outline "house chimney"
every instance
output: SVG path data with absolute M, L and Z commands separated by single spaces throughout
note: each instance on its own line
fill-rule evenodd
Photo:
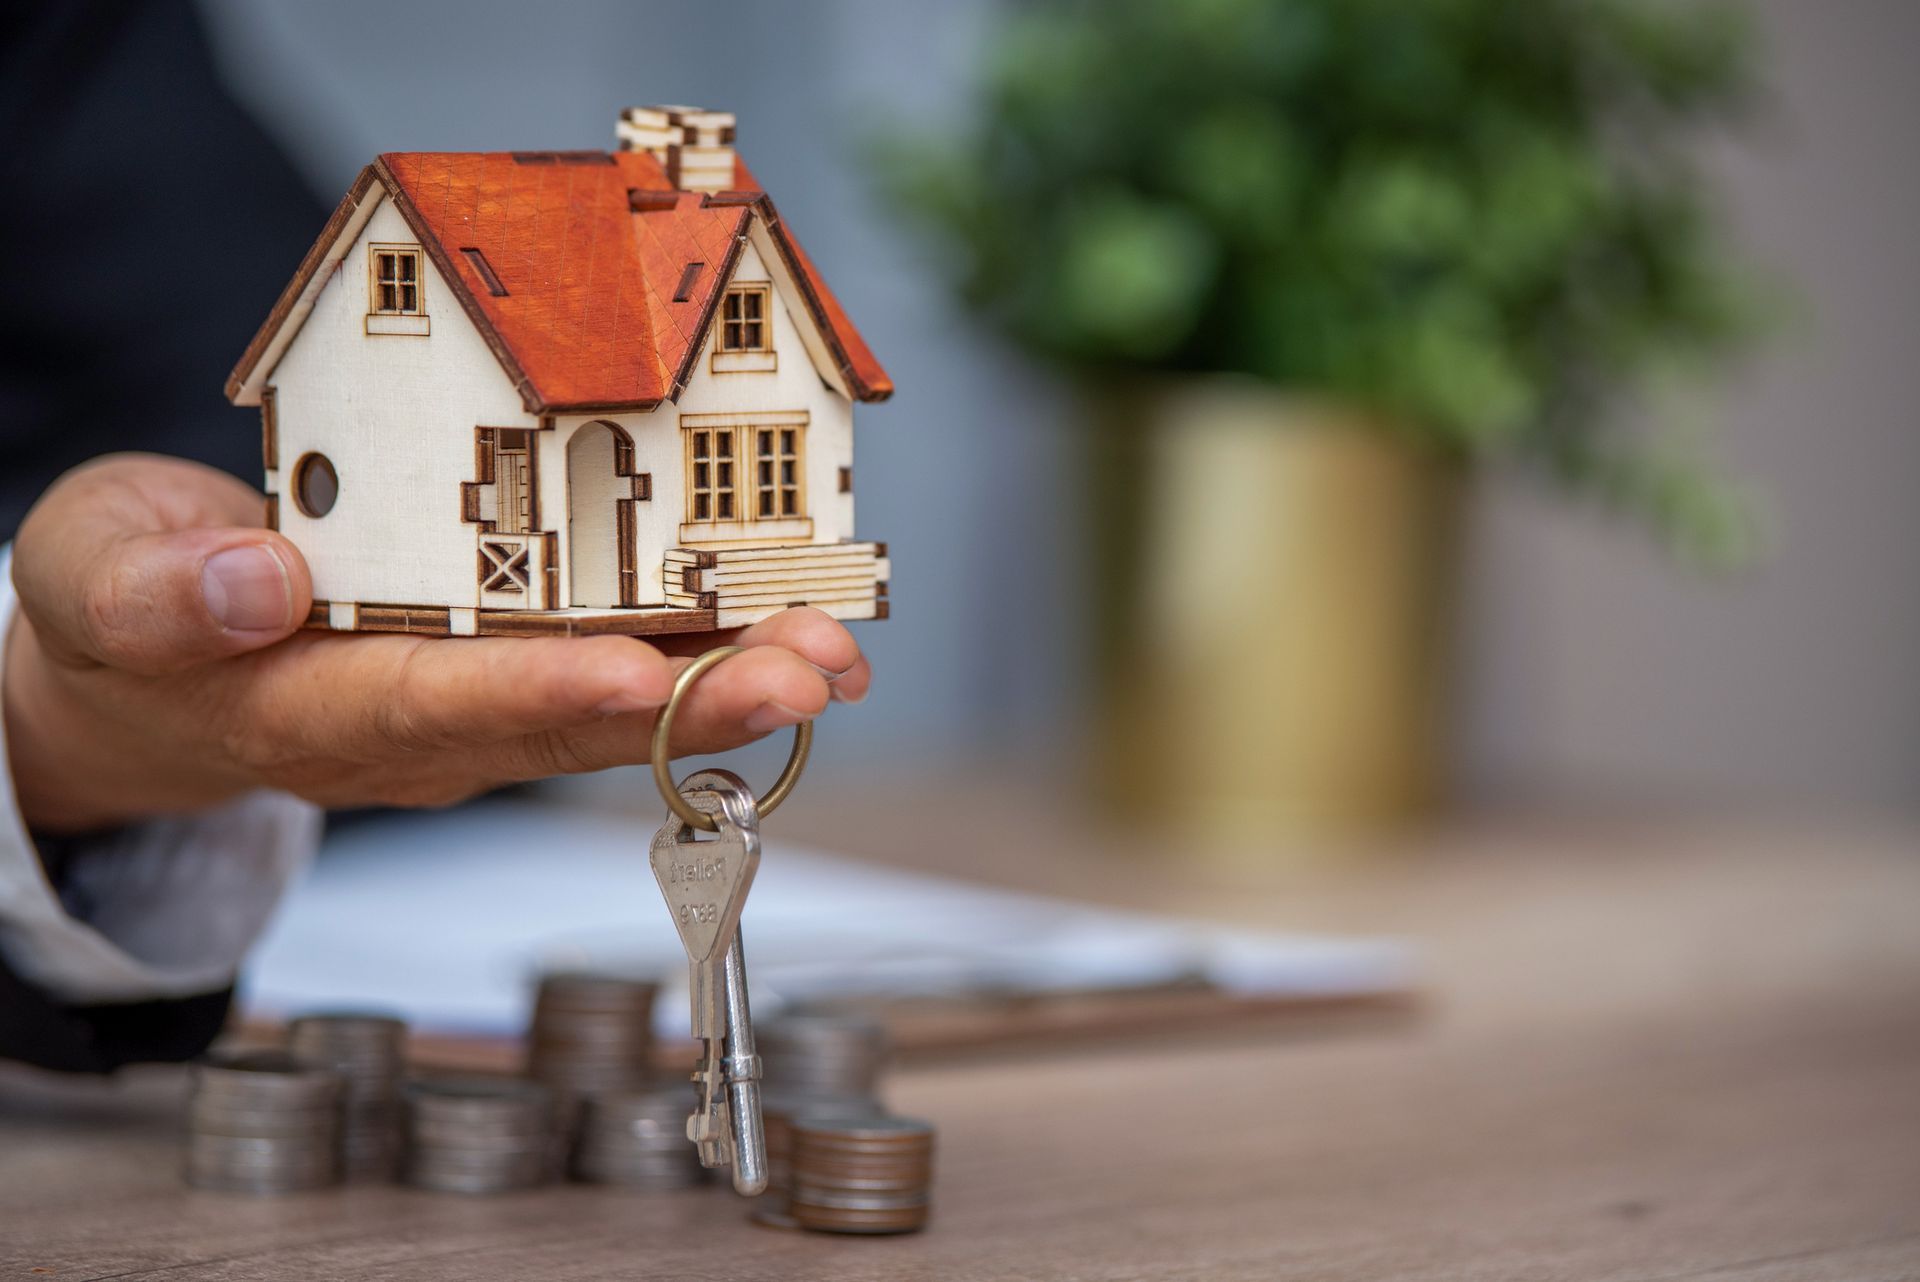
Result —
M 622 149 L 646 151 L 661 162 L 671 183 L 680 190 L 710 192 L 734 188 L 734 161 L 735 117 L 731 112 L 709 111 L 683 106 L 632 107 L 624 111 L 615 129 Z

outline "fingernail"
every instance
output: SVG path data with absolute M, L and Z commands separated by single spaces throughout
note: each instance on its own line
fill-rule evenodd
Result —
M 809 662 L 810 666 L 830 685 L 846 675 L 851 669 L 851 665 L 847 668 L 839 671 L 835 671 L 820 665 Z
M 201 587 L 206 607 L 213 618 L 227 631 L 279 630 L 290 625 L 292 608 L 291 583 L 285 567 L 273 550 L 259 544 L 229 549 L 211 556 L 204 566 Z
M 871 690 L 863 691 L 856 697 L 847 693 L 844 688 L 836 684 L 830 684 L 829 695 L 832 700 L 844 704 L 853 705 L 863 702 Z
M 759 735 L 797 724 L 808 719 L 807 715 L 774 701 L 767 701 L 756 707 L 744 718 L 743 725 L 751 733 Z
M 599 715 L 608 716 L 620 715 L 656 709 L 664 705 L 665 699 L 650 697 L 634 691 L 622 691 L 608 697 L 596 707 Z

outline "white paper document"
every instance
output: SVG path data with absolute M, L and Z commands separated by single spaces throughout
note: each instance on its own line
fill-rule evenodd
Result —
M 685 959 L 647 862 L 649 823 L 530 802 L 500 800 L 439 814 L 397 815 L 364 822 L 334 836 L 304 881 L 294 888 L 247 969 L 241 993 L 250 1014 L 277 1016 L 323 1007 L 364 1006 L 393 1011 L 424 1031 L 508 1034 L 524 1028 L 536 975 L 555 968 L 605 968 L 658 976 L 665 986 L 657 1014 L 662 1034 L 685 1033 Z M 1188 920 L 1119 911 L 886 868 L 787 845 L 769 841 L 742 918 L 756 1012 L 799 1001 L 841 997 L 1033 993 L 1142 987 L 1198 979 L 1240 994 L 1338 996 L 1402 991 L 1409 983 L 1412 959 L 1398 942 L 1247 931 Z

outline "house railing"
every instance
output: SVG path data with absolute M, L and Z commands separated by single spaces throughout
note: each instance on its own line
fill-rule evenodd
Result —
M 543 610 L 552 608 L 551 535 L 543 533 L 514 533 L 482 531 L 478 533 L 477 570 L 480 608 L 489 609 Z

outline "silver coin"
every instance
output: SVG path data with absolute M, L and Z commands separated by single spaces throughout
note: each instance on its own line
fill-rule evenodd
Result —
M 624 1007 L 636 1004 L 651 1005 L 660 985 L 650 976 L 606 971 L 552 971 L 540 976 L 536 1000 L 566 1006 Z
M 803 1230 L 850 1235 L 890 1235 L 910 1233 L 924 1228 L 929 1218 L 928 1208 L 880 1211 L 830 1210 L 794 1207 L 791 1214 Z
M 834 1176 L 823 1177 L 811 1170 L 804 1176 L 790 1177 L 790 1187 L 796 1197 L 806 1194 L 861 1197 L 869 1195 L 924 1194 L 931 1184 L 930 1172 L 923 1171 L 856 1179 Z
M 265 1106 L 299 1103 L 319 1104 L 338 1100 L 344 1085 L 336 1073 L 310 1065 L 282 1052 L 249 1052 L 208 1057 L 193 1067 L 193 1087 L 196 1098 L 239 1106 L 252 1105 Z
M 288 1023 L 288 1040 L 296 1042 L 305 1039 L 323 1039 L 330 1042 L 355 1045 L 390 1045 L 404 1038 L 408 1029 L 404 1020 L 392 1013 L 367 1011 L 324 1011 L 307 1013 L 293 1018 Z
M 211 1153 L 270 1153 L 331 1152 L 337 1150 L 338 1136 L 333 1132 L 287 1136 L 240 1136 L 194 1131 L 189 1138 L 191 1145 L 199 1151 Z
M 464 1125 L 457 1119 L 415 1117 L 410 1119 L 403 1133 L 408 1143 L 427 1148 L 464 1145 L 503 1147 L 540 1145 L 556 1137 L 548 1118 L 519 1118 L 508 1120 L 495 1119 Z
M 188 1133 L 197 1135 L 242 1137 L 330 1139 L 339 1133 L 332 1119 L 276 1118 L 269 1116 L 234 1119 L 190 1114 L 187 1125 Z
M 817 1181 L 806 1177 L 795 1177 L 790 1186 L 790 1195 L 794 1201 L 827 1206 L 851 1205 L 860 1206 L 910 1205 L 925 1201 L 930 1197 L 929 1181 L 924 1179 L 891 1182 L 877 1181 L 862 1185 L 853 1185 L 836 1182 Z
M 549 1160 L 552 1151 L 549 1145 L 545 1143 L 518 1147 L 472 1148 L 442 1146 L 429 1148 L 415 1146 L 407 1150 L 409 1164 L 419 1166 L 428 1165 L 453 1169 L 485 1169 L 510 1166 L 517 1163 Z
M 296 1189 L 325 1187 L 338 1184 L 341 1178 L 339 1166 L 308 1164 L 269 1166 L 188 1162 L 182 1166 L 183 1179 L 195 1187 L 223 1186 L 242 1183 L 258 1186 L 272 1186 Z
M 830 1121 L 814 1119 L 800 1119 L 792 1123 L 797 1140 L 815 1139 L 827 1143 L 873 1142 L 878 1143 L 909 1143 L 923 1140 L 930 1144 L 935 1130 L 928 1122 L 917 1119 L 887 1115 L 868 1118 L 836 1118 Z
M 276 1182 L 295 1187 L 321 1187 L 338 1183 L 341 1179 L 339 1164 L 301 1163 L 270 1164 L 201 1162 L 189 1160 L 183 1165 L 187 1181 L 198 1186 L 213 1181 L 242 1180 L 264 1182 Z
M 441 1119 L 478 1121 L 515 1117 L 548 1116 L 553 1106 L 552 1093 L 539 1084 L 517 1079 L 464 1078 L 418 1079 L 407 1087 L 407 1104 L 412 1116 Z

